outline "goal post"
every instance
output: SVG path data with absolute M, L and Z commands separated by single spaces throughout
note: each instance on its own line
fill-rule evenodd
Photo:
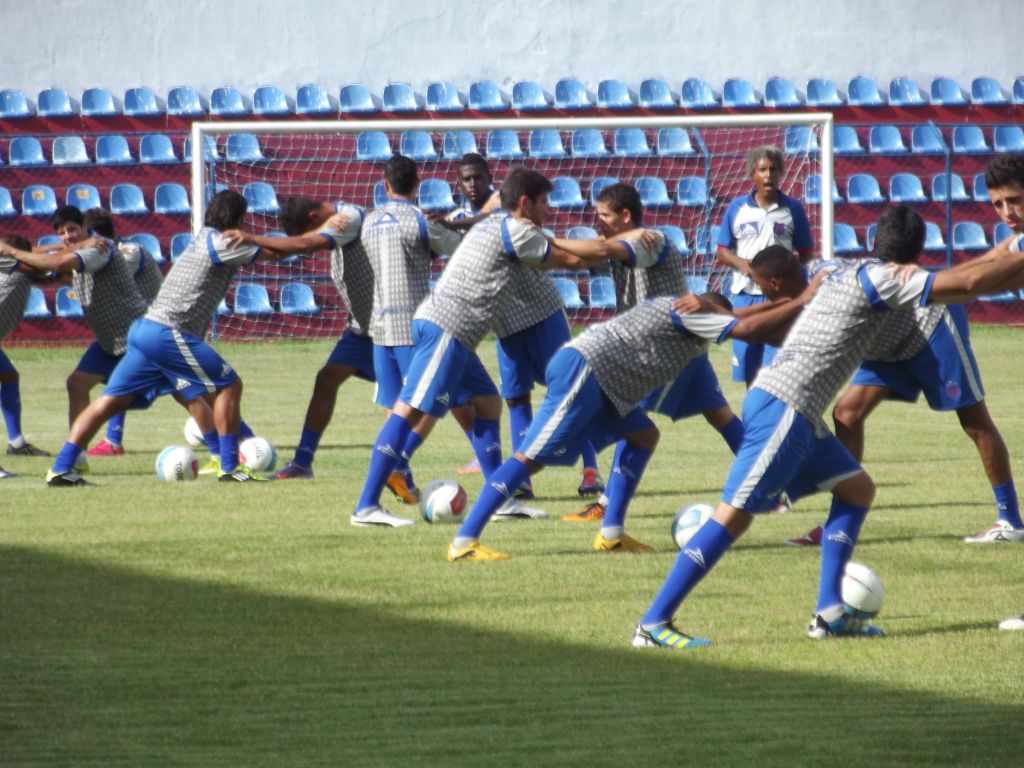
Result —
M 527 165 L 558 181 L 546 227 L 559 236 L 586 236 L 595 220 L 594 198 L 602 186 L 616 180 L 636 184 L 645 200 L 644 226 L 661 228 L 681 246 L 685 269 L 695 285 L 717 284 L 724 271 L 714 257 L 715 230 L 731 200 L 753 189 L 746 167 L 746 154 L 756 146 L 775 145 L 787 161 L 781 189 L 803 203 L 812 227 L 818 256 L 832 257 L 833 198 L 823 191 L 834 189 L 831 113 L 781 114 L 413 120 L 195 122 L 192 126 L 191 192 L 193 233 L 201 227 L 210 194 L 225 187 L 244 193 L 251 204 L 245 227 L 261 235 L 278 232 L 277 206 L 292 195 L 348 202 L 371 210 L 382 189 L 383 160 L 397 151 L 417 161 L 421 181 L 420 202 L 424 210 L 442 215 L 461 201 L 456 181 L 458 159 L 466 151 L 476 151 L 486 159 L 497 187 L 515 166 Z M 348 315 L 329 279 L 326 254 L 251 265 L 240 269 L 228 297 L 214 321 L 214 335 L 232 338 L 302 338 L 339 335 Z M 609 316 L 608 306 L 589 290 L 600 274 L 559 275 L 571 321 L 582 325 Z

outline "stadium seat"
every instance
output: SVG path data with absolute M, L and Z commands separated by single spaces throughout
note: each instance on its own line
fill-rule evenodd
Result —
M 146 206 L 142 190 L 136 185 L 131 183 L 120 183 L 113 186 L 110 191 L 110 212 L 119 215 L 143 215 L 148 214 L 149 210 Z
M 986 238 L 983 227 L 979 223 L 972 221 L 962 221 L 954 223 L 952 237 L 954 250 L 987 250 L 990 246 Z
M 431 82 L 426 89 L 426 109 L 431 112 L 444 113 L 454 113 L 461 112 L 465 107 L 461 96 L 455 85 L 448 81 Z
M 179 162 L 170 138 L 163 134 L 144 134 L 140 140 L 139 151 L 139 159 L 141 163 L 150 164 L 173 164 Z
M 54 87 L 45 89 L 39 92 L 37 99 L 37 114 L 41 117 L 58 118 L 74 116 L 75 112 L 69 96 L 63 89 Z
M 929 199 L 925 193 L 920 179 L 914 173 L 896 173 L 889 180 L 889 199 L 894 203 L 926 203 Z
M 658 78 L 650 78 L 642 81 L 639 93 L 639 106 L 644 109 L 665 110 L 671 110 L 676 108 L 676 100 L 671 88 L 665 80 Z
M 292 110 L 289 106 L 285 93 L 281 87 L 274 85 L 265 85 L 255 88 L 253 95 L 253 114 L 265 117 L 283 117 L 292 114 Z
M 54 191 L 48 185 L 29 185 L 22 190 L 22 214 L 29 216 L 48 216 L 53 214 L 58 208 Z
M 14 88 L 0 90 L 0 119 L 18 119 L 31 117 L 33 112 L 24 93 L 21 90 Z
M 267 288 L 259 283 L 241 283 L 236 287 L 234 302 L 234 312 L 244 316 L 267 314 L 272 313 L 273 309 L 270 303 Z
M 178 233 L 172 236 L 170 244 L 171 261 L 176 262 L 181 255 L 187 248 L 192 241 L 193 235 L 189 232 Z
M 215 161 L 220 160 L 215 139 L 206 133 L 203 137 L 204 150 L 203 159 L 209 161 Z M 189 162 L 192 160 L 192 149 L 191 136 L 187 136 L 184 141 L 183 148 L 183 162 Z
M 165 262 L 158 238 L 154 235 L 150 233 L 134 233 L 125 239 L 138 245 L 152 258 L 155 263 L 162 264 Z
M 696 151 L 692 145 L 689 132 L 683 128 L 675 126 L 659 128 L 657 135 L 657 146 L 656 151 L 659 156 L 674 157 L 679 157 L 695 155 Z
M 709 281 L 706 276 L 690 274 L 686 274 L 684 277 L 688 293 L 699 296 L 707 292 L 709 287 Z
M 60 245 L 63 241 L 60 235 L 54 234 L 50 234 L 40 237 L 37 242 L 38 246 Z
M 856 76 L 850 82 L 848 88 L 847 102 L 850 106 L 865 107 L 880 107 L 886 105 L 886 101 L 880 92 L 875 81 L 868 77 Z
M 64 318 L 83 318 L 83 310 L 80 301 L 73 296 L 72 288 L 69 286 L 61 286 L 56 290 L 55 302 L 56 316 Z
M 860 155 L 866 152 L 860 141 L 859 135 L 854 127 L 849 125 L 835 125 L 833 131 L 833 147 L 835 155 Z
M 239 90 L 231 86 L 221 86 L 213 89 L 210 96 L 210 107 L 209 111 L 211 115 L 223 117 L 237 117 L 249 114 L 248 110 L 245 105 L 244 98 Z
M 373 203 L 374 207 L 378 207 L 389 201 L 389 198 L 383 180 L 375 181 L 373 188 Z
M 870 128 L 869 139 L 869 151 L 874 154 L 903 154 L 908 151 L 899 128 L 893 125 L 877 125 Z
M 992 152 L 992 148 L 988 144 L 981 128 L 976 125 L 958 125 L 953 128 L 952 140 L 953 152 L 959 154 L 988 154 Z
M 816 154 L 820 152 L 818 141 L 817 133 L 808 126 L 790 126 L 786 128 L 784 143 L 784 151 L 788 154 L 803 155 Z
M 572 239 L 585 240 L 598 238 L 598 232 L 592 227 L 584 225 L 571 227 L 567 232 L 566 239 Z
M 574 177 L 559 176 L 552 179 L 553 189 L 549 195 L 549 205 L 556 209 L 582 209 L 587 204 L 583 198 L 579 183 Z
M 218 193 L 230 189 L 227 185 L 221 182 L 208 182 L 204 186 L 203 193 L 204 201 L 208 204 L 214 195 Z
M 597 106 L 602 109 L 613 110 L 627 110 L 635 108 L 637 104 L 636 98 L 625 83 L 616 79 L 607 79 L 599 82 L 597 93 Z
M 281 210 L 275 191 L 272 185 L 266 182 L 250 182 L 243 186 L 242 193 L 248 203 L 248 212 L 254 214 L 277 215 Z
M 40 288 L 36 286 L 30 286 L 29 296 L 23 316 L 26 319 L 44 319 L 52 317 L 52 314 L 47 306 L 45 296 Z
M 557 81 L 554 93 L 554 108 L 570 111 L 579 111 L 591 109 L 595 106 L 583 82 L 574 78 L 564 78 Z
M 8 149 L 8 163 L 13 167 L 29 167 L 44 166 L 48 164 L 43 154 L 42 147 L 38 139 L 31 137 L 19 137 L 11 139 Z
M 932 200 L 936 202 L 969 202 L 971 197 L 967 194 L 963 180 L 960 175 L 953 173 L 948 176 L 943 173 L 934 175 L 932 180 L 931 193 Z
M 1018 125 L 1002 125 L 994 127 L 993 138 L 994 150 L 999 153 L 1016 152 L 1024 152 L 1024 128 Z
M 686 240 L 685 235 L 681 227 L 674 225 L 661 225 L 654 228 L 661 232 L 674 244 L 681 255 L 688 255 L 691 251 Z
M 478 153 L 478 148 L 475 135 L 471 131 L 465 130 L 458 130 L 456 131 L 446 131 L 443 137 L 443 156 L 445 159 L 456 160 L 460 159 L 465 153 Z
M 373 162 L 381 162 L 389 160 L 393 154 L 388 137 L 383 131 L 368 131 L 358 133 L 356 147 L 356 159 L 360 161 Z
M 754 109 L 761 106 L 758 96 L 751 83 L 743 78 L 731 78 L 726 80 L 723 87 L 722 106 L 735 109 Z
M 441 179 L 424 179 L 420 184 L 418 194 L 418 205 L 422 210 L 430 212 L 448 212 L 456 207 L 451 188 L 447 182 Z
M 598 196 L 604 188 L 619 183 L 619 179 L 614 177 L 600 176 L 592 179 L 590 189 L 590 195 L 589 199 L 592 206 L 596 206 Z
M 502 160 L 515 160 L 524 158 L 525 154 L 522 149 L 518 133 L 512 130 L 501 129 L 488 132 L 486 143 L 486 156 L 491 159 Z
M 841 255 L 846 255 L 856 253 L 860 253 L 864 250 L 857 238 L 855 228 L 848 224 L 836 222 L 833 226 L 833 245 L 834 253 Z
M 164 183 L 157 186 L 154 193 L 154 211 L 159 214 L 176 215 L 187 215 L 191 213 L 191 207 L 186 189 L 182 185 L 175 183 Z
M 765 107 L 778 108 L 798 108 L 804 106 L 804 101 L 800 96 L 792 82 L 784 78 L 778 77 L 771 77 L 766 84 L 763 102 Z
M 591 128 L 575 130 L 572 135 L 571 147 L 572 155 L 576 157 L 593 158 L 608 157 L 610 153 L 606 146 L 604 136 L 600 130 Z
M 10 192 L 6 187 L 0 187 L 0 217 L 12 217 L 17 215 Z
M 91 163 L 83 139 L 79 136 L 59 136 L 54 139 L 52 146 L 52 161 L 55 166 L 83 165 Z
M 962 106 L 968 103 L 960 86 L 955 80 L 947 77 L 937 77 L 932 81 L 930 92 L 932 105 L 951 106 Z
M 805 203 L 816 205 L 821 204 L 821 178 L 819 174 L 814 174 L 807 177 L 804 186 L 804 192 L 803 199 Z M 844 203 L 844 200 L 838 191 L 838 186 L 834 178 L 832 183 L 833 205 Z
M 556 159 L 565 157 L 567 153 L 563 144 L 561 134 L 558 130 L 550 129 L 540 129 L 529 132 L 528 149 L 530 157 L 540 159 Z
M 974 176 L 972 186 L 972 199 L 977 202 L 981 202 L 985 203 L 990 202 L 984 172 L 979 172 Z
M 468 104 L 470 109 L 490 113 L 508 110 L 508 102 L 498 86 L 493 81 L 483 80 L 471 84 L 468 96 Z
M 1013 230 L 1006 224 L 1000 221 L 993 226 L 993 244 L 996 244 L 1014 235 Z
M 948 148 L 939 128 L 933 124 L 914 126 L 911 133 L 911 151 L 915 154 L 945 154 Z
M 339 109 L 342 114 L 363 115 L 379 113 L 379 108 L 371 92 L 365 85 L 358 83 L 341 86 L 339 98 Z
M 160 105 L 156 95 L 149 87 L 140 87 L 130 88 L 125 91 L 123 103 L 123 115 L 131 117 L 144 117 L 159 116 L 164 114 L 164 110 Z
M 100 165 L 113 165 L 130 164 L 135 162 L 125 137 L 118 134 L 104 134 L 98 137 L 95 147 L 96 163 Z
M 635 187 L 641 198 L 641 201 L 645 208 L 669 208 L 673 205 L 673 201 L 669 196 L 665 182 L 661 178 L 653 177 L 643 177 L 635 180 Z
M 994 78 L 986 76 L 976 78 L 972 81 L 971 92 L 971 103 L 979 105 L 1001 106 L 1009 104 L 1009 99 L 998 81 Z
M 206 111 L 201 96 L 193 86 L 174 86 L 169 89 L 167 97 L 167 114 L 171 116 L 188 117 L 205 117 Z
M 926 228 L 926 235 L 924 247 L 925 251 L 945 251 L 947 247 L 943 237 L 942 232 L 938 225 L 932 222 L 925 222 Z
M 65 200 L 67 205 L 78 207 L 83 212 L 92 208 L 97 208 L 102 207 L 99 191 L 94 185 L 86 183 L 77 183 L 69 186 L 66 192 Z
M 680 206 L 705 208 L 708 202 L 708 189 L 705 177 L 699 176 L 687 176 L 679 179 L 676 186 L 676 201 Z
M 560 294 L 565 308 L 571 310 L 583 309 L 586 305 L 581 298 L 577 284 L 574 279 L 565 277 L 554 277 L 553 281 Z
M 706 256 L 713 255 L 717 250 L 717 246 L 719 227 L 718 225 L 702 224 L 696 228 L 694 241 L 697 252 Z
M 1011 100 L 1013 104 L 1020 105 L 1024 104 L 1024 77 L 1019 77 L 1015 79 L 1012 87 L 1011 96 Z
M 335 116 L 338 111 L 332 104 L 327 90 L 319 84 L 311 83 L 299 86 L 296 92 L 295 107 L 295 113 L 300 115 L 315 116 Z
M 613 154 L 622 157 L 642 157 L 651 155 L 652 151 L 647 141 L 646 133 L 640 128 L 619 128 L 614 132 L 613 149 Z
M 616 308 L 616 293 L 614 283 L 611 277 L 605 276 L 592 276 L 590 280 L 589 289 L 589 302 L 591 307 L 596 309 L 613 310 Z
M 699 78 L 690 78 L 682 83 L 680 106 L 689 109 L 716 109 L 719 105 L 718 96 L 707 82 Z
M 80 112 L 81 116 L 98 117 L 111 117 L 119 114 L 113 95 L 110 91 L 104 88 L 95 87 L 84 90 L 82 95 Z
M 412 114 L 422 111 L 422 106 L 410 84 L 404 83 L 390 83 L 384 87 L 382 99 L 383 111 L 395 114 Z
M 399 153 L 417 162 L 430 161 L 437 161 L 439 156 L 435 148 L 431 134 L 425 131 L 405 131 L 400 134 L 399 143 Z
M 299 282 L 289 282 L 282 287 L 279 298 L 280 311 L 285 314 L 300 316 L 307 316 L 319 314 L 320 310 L 316 303 L 312 288 L 307 284 Z
M 892 79 L 889 88 L 889 105 L 900 107 L 910 107 L 923 106 L 928 104 L 917 83 L 912 79 L 905 77 Z
M 551 104 L 539 83 L 527 80 L 517 82 L 513 85 L 511 95 L 511 105 L 514 110 L 522 112 L 543 112 L 551 109 Z
M 881 193 L 879 183 L 873 175 L 865 173 L 851 175 L 847 182 L 847 192 L 846 199 L 851 203 L 865 205 L 881 204 L 885 202 L 885 198 Z
M 806 101 L 808 106 L 819 108 L 837 108 L 845 105 L 845 101 L 834 82 L 827 78 L 812 78 L 807 82 Z
M 263 154 L 256 136 L 247 133 L 229 134 L 226 140 L 225 153 L 228 161 L 242 163 L 252 163 L 263 162 L 267 159 Z

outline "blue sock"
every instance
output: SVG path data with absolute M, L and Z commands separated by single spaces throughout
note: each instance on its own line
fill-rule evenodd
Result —
M 850 560 L 862 526 L 868 512 L 868 508 L 849 504 L 833 497 L 830 513 L 823 529 L 821 545 L 821 569 L 817 607 L 818 611 L 841 603 L 841 583 L 847 562 Z
M 457 533 L 457 539 L 462 538 L 478 540 L 483 529 L 495 511 L 503 504 L 513 491 L 530 477 L 525 465 L 513 457 L 496 469 L 489 477 L 467 517 Z
M 228 473 L 233 472 L 239 466 L 239 444 L 240 436 L 237 434 L 219 435 L 219 444 L 221 471 Z
M 9 441 L 17 440 L 21 435 L 21 414 L 20 381 L 12 381 L 0 385 L 0 407 L 6 427 Z
M 411 458 L 419 447 L 423 444 L 424 438 L 412 430 L 406 440 L 401 454 L 399 463 L 395 469 L 401 471 L 408 471 Z
M 502 462 L 502 454 L 500 442 L 500 421 L 476 418 L 473 424 L 473 436 L 471 440 L 474 451 L 478 459 L 485 480 L 489 479 L 492 473 L 498 469 Z
M 531 403 L 527 402 L 513 405 L 508 405 L 509 414 L 511 446 L 513 453 L 519 451 L 523 440 L 532 423 L 532 407 Z
M 734 415 L 730 421 L 723 428 L 719 430 L 731 451 L 734 455 L 738 454 L 744 435 L 744 428 L 741 420 Z
M 381 428 L 375 441 L 371 455 L 366 479 L 357 505 L 356 512 L 379 505 L 381 494 L 390 475 L 398 462 L 402 448 L 405 444 L 412 429 L 410 424 L 404 418 L 392 413 Z
M 997 505 L 999 519 L 1007 522 L 1015 528 L 1024 527 L 1020 514 L 1018 501 L 1014 483 L 1012 479 L 1007 482 L 993 487 L 993 491 Z
M 70 442 L 66 442 L 58 454 L 53 464 L 52 471 L 57 474 L 67 473 L 72 470 L 83 449 Z
M 244 421 L 246 420 L 240 418 L 239 427 L 239 435 L 240 439 L 244 439 L 255 436 L 255 434 L 251 427 Z
M 598 469 L 597 458 L 597 453 L 592 444 L 587 440 L 581 451 L 581 457 L 584 470 L 585 469 L 592 469 L 596 471 Z
M 608 503 L 606 507 L 602 528 L 622 527 L 627 509 L 653 452 L 630 444 L 621 439 L 616 447 L 612 470 L 607 487 Z
M 700 528 L 687 545 L 678 555 L 676 561 L 665 582 L 641 622 L 642 626 L 649 627 L 670 622 L 683 600 L 715 564 L 732 544 L 734 540 L 723 525 L 714 520 L 710 520 Z
M 307 427 L 303 427 L 299 442 L 292 463 L 304 469 L 310 469 L 314 459 L 319 443 L 322 434 Z
M 116 414 L 108 420 L 106 434 L 106 438 L 109 443 L 118 447 L 122 443 L 126 414 L 125 410 L 120 412 Z
M 211 456 L 220 456 L 220 440 L 216 429 L 211 429 L 210 431 L 203 433 L 203 439 Z

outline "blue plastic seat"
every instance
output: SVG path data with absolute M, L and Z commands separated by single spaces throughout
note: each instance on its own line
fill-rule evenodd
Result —
M 226 159 L 232 162 L 249 163 L 265 162 L 267 158 L 263 154 L 256 136 L 247 133 L 229 134 L 226 141 L 225 149 Z
M 64 318 L 83 318 L 83 310 L 81 304 L 78 299 L 73 297 L 71 286 L 62 286 L 57 289 L 55 300 L 56 316 Z
M 708 277 L 702 275 L 686 274 L 684 277 L 688 293 L 698 296 L 708 292 L 709 286 L 709 282 Z
M 667 81 L 659 78 L 650 78 L 642 81 L 639 93 L 639 104 L 641 108 L 657 110 L 671 110 L 677 108 L 676 100 L 672 90 Z
M 212 89 L 209 102 L 210 106 L 209 111 L 211 115 L 223 117 L 235 117 L 246 116 L 249 112 L 245 105 L 244 99 L 240 91 L 232 86 L 223 86 Z
M 864 249 L 858 241 L 854 227 L 848 224 L 836 222 L 833 226 L 833 245 L 834 253 L 842 255 L 857 253 L 861 253 Z
M 192 240 L 193 236 L 191 232 L 178 233 L 172 236 L 170 244 L 170 256 L 172 262 L 176 262 L 188 247 Z
M 804 106 L 804 101 L 800 96 L 792 82 L 784 78 L 778 77 L 772 77 L 766 83 L 763 102 L 766 107 L 779 108 L 798 108 Z
M 37 101 L 37 114 L 41 117 L 73 117 L 75 112 L 69 96 L 66 91 L 60 88 L 55 87 L 45 89 L 38 94 Z
M 41 246 L 60 245 L 64 242 L 60 235 L 54 234 L 41 236 L 37 241 L 37 245 Z
M 1011 228 L 1005 223 L 1000 221 L 993 226 L 993 243 L 995 244 L 1001 242 L 1015 234 Z
M 553 281 L 560 294 L 565 308 L 571 310 L 583 309 L 586 305 L 583 301 L 580 295 L 578 286 L 575 280 L 571 278 L 561 277 L 554 277 Z
M 356 147 L 356 159 L 360 161 L 373 162 L 382 162 L 391 159 L 393 152 L 388 137 L 383 131 L 368 131 L 358 133 Z
M 385 185 L 382 179 L 374 183 L 372 196 L 373 198 L 373 206 L 378 207 L 389 201 L 389 199 Z
M 454 209 L 456 205 L 449 184 L 441 179 L 424 179 L 420 184 L 418 194 L 418 205 L 422 210 L 430 212 L 446 212 Z
M 984 172 L 979 172 L 974 176 L 972 186 L 972 199 L 977 202 L 981 202 L 985 203 L 990 202 Z
M 953 128 L 952 141 L 954 153 L 963 154 L 988 154 L 992 152 L 992 148 L 988 144 L 981 127 L 974 125 L 958 125 Z
M 682 84 L 680 106 L 689 109 L 716 109 L 719 105 L 718 97 L 708 82 L 699 78 L 689 78 Z
M 248 212 L 254 214 L 275 215 L 280 213 L 281 209 L 277 199 L 276 193 L 272 185 L 266 182 L 250 182 L 243 186 L 242 193 L 248 203 Z
M 446 131 L 443 137 L 443 149 L 442 154 L 445 159 L 458 160 L 465 154 L 472 153 L 478 153 L 478 148 L 475 135 L 471 131 L 465 130 L 459 130 L 455 131 Z
M 920 179 L 914 173 L 896 173 L 890 178 L 889 187 L 889 199 L 895 203 L 926 203 L 929 199 L 925 193 Z
M 878 154 L 903 154 L 908 152 L 899 128 L 893 125 L 876 125 L 871 128 L 869 135 L 869 148 L 871 153 Z
M 220 159 L 215 139 L 208 134 L 203 134 L 203 147 L 204 145 L 203 159 L 207 161 L 216 161 Z M 192 160 L 192 147 L 191 136 L 186 136 L 183 146 L 183 162 L 189 162 Z
M 97 87 L 87 89 L 83 92 L 80 111 L 82 116 L 97 117 L 111 117 L 119 114 L 113 95 L 108 89 Z
M 30 286 L 30 291 L 28 301 L 23 316 L 26 319 L 46 319 L 52 317 L 52 314 L 47 306 L 45 296 L 40 288 L 36 286 Z
M 539 83 L 527 80 L 516 82 L 513 86 L 511 94 L 511 105 L 513 109 L 522 112 L 543 112 L 551 109 L 551 104 Z
M 669 197 L 665 182 L 661 178 L 653 177 L 642 177 L 635 180 L 635 187 L 641 198 L 641 201 L 645 208 L 669 208 L 674 204 L 670 196 Z
M 0 119 L 19 119 L 31 117 L 33 112 L 24 93 L 20 90 L 15 88 L 0 90 Z
M 1012 85 L 1011 98 L 1012 103 L 1018 105 L 1024 104 L 1024 77 L 1017 77 Z
M 552 208 L 561 209 L 583 209 L 586 204 L 581 191 L 579 183 L 575 178 L 563 176 L 552 178 L 553 189 L 549 195 L 549 204 Z
M 932 125 L 918 125 L 913 127 L 911 134 L 911 151 L 915 154 L 946 154 L 947 146 L 939 128 Z
M 316 303 L 312 288 L 307 284 L 299 282 L 289 282 L 282 287 L 279 298 L 280 311 L 285 314 L 300 316 L 309 316 L 319 314 L 321 310 Z
M 602 190 L 609 186 L 619 183 L 619 179 L 614 177 L 604 176 L 600 176 L 592 179 L 590 187 L 590 195 L 589 197 L 590 205 L 596 206 L 600 194 Z
M 868 77 L 856 76 L 850 82 L 848 88 L 847 102 L 850 106 L 867 107 L 878 107 L 885 106 L 886 102 L 874 80 Z
M 267 288 L 259 283 L 241 283 L 236 287 L 234 302 L 234 313 L 246 316 L 268 314 L 274 312 L 269 300 Z
M 201 96 L 193 86 L 174 86 L 169 89 L 167 97 L 167 114 L 172 116 L 189 117 L 203 117 L 206 113 Z
M 550 129 L 538 129 L 530 132 L 528 140 L 528 150 L 530 157 L 538 159 L 555 159 L 564 158 L 567 154 L 563 144 L 561 134 L 558 130 Z
M 614 282 L 611 277 L 605 276 L 594 276 L 590 278 L 589 293 L 589 302 L 591 307 L 596 309 L 613 310 L 617 307 Z
M 170 138 L 163 134 L 144 134 L 140 140 L 139 153 L 139 159 L 141 163 L 152 164 L 171 164 L 179 162 Z
M 292 111 L 288 104 L 287 98 L 282 88 L 275 85 L 266 85 L 255 88 L 253 95 L 253 113 L 258 116 L 271 117 L 281 117 L 291 115 Z
M 598 234 L 594 228 L 586 225 L 573 226 L 566 232 L 566 239 L 586 240 L 598 238 Z
M 370 90 L 364 85 L 360 83 L 353 83 L 341 87 L 339 98 L 339 109 L 342 114 L 365 115 L 378 113 L 379 109 Z
M 676 186 L 676 200 L 679 205 L 690 207 L 705 207 L 708 202 L 708 191 L 706 178 L 702 176 L 687 176 L 679 179 Z
M 640 128 L 628 127 L 616 129 L 614 133 L 613 144 L 613 154 L 622 157 L 643 157 L 652 155 L 652 151 L 648 143 L 645 131 Z
M 60 136 L 54 139 L 52 147 L 52 161 L 55 166 L 82 165 L 91 163 L 82 137 L 77 136 Z
M 518 133 L 512 130 L 502 129 L 488 132 L 486 143 L 486 154 L 488 158 L 500 160 L 513 160 L 522 159 L 525 155 L 522 149 Z
M 960 221 L 953 224 L 952 243 L 954 250 L 987 250 L 990 246 L 985 235 L 984 229 L 979 223 L 972 221 Z
M 807 82 L 806 101 L 808 106 L 819 108 L 836 108 L 844 106 L 845 101 L 834 82 L 827 78 L 812 78 Z
M 847 193 L 846 198 L 850 203 L 866 205 L 880 204 L 885 202 L 885 198 L 881 193 L 879 183 L 873 175 L 865 173 L 851 175 L 847 182 Z
M 917 83 L 912 79 L 905 77 L 901 77 L 892 80 L 889 89 L 889 102 L 891 106 L 906 107 L 924 106 L 928 104 L 928 100 L 923 95 Z
M 165 262 L 158 238 L 151 233 L 136 233 L 128 236 L 126 240 L 136 244 L 145 251 L 155 263 L 162 264 Z
M 571 146 L 572 155 L 576 157 L 593 158 L 608 157 L 610 153 L 607 148 L 603 134 L 600 130 L 592 128 L 585 128 L 574 131 L 572 135 Z
M 118 165 L 135 163 L 126 138 L 118 134 L 102 134 L 97 140 L 95 147 L 96 163 L 100 165 Z
M 143 215 L 148 214 L 149 210 L 146 206 L 142 190 L 136 185 L 132 183 L 119 183 L 112 187 L 110 193 L 110 207 L 111 213 L 119 215 Z
M 191 207 L 186 189 L 181 184 L 173 183 L 164 183 L 157 186 L 154 193 L 154 211 L 159 214 L 176 215 L 187 215 L 191 213 Z
M 8 162 L 13 167 L 29 167 L 44 166 L 48 164 L 43 154 L 41 143 L 35 137 L 15 137 L 10 142 L 8 149 Z
M 29 185 L 22 190 L 22 214 L 29 216 L 48 216 L 53 214 L 58 208 L 54 190 L 46 185 Z
M 722 106 L 735 109 L 755 109 L 761 106 L 759 98 L 751 83 L 743 78 L 730 78 L 725 81 L 723 88 Z
M 706 256 L 713 255 L 717 250 L 717 246 L 719 230 L 719 225 L 702 224 L 696 228 L 694 241 L 697 252 Z
M 455 113 L 463 111 L 465 106 L 458 90 L 452 82 L 442 81 L 430 83 L 427 88 L 426 95 L 426 109 L 431 112 L 444 113 Z
M 468 96 L 469 108 L 476 111 L 492 113 L 508 110 L 508 102 L 498 86 L 493 81 L 483 80 L 471 84 Z
M 833 147 L 835 155 L 861 155 L 866 152 L 865 148 L 861 144 L 859 136 L 855 128 L 849 125 L 834 125 L 833 132 Z
M 1024 152 L 1024 128 L 1018 125 L 1002 125 L 994 127 L 993 140 L 994 150 L 999 153 L 1016 152 Z
M 295 113 L 300 115 L 317 116 L 335 116 L 338 110 L 333 106 L 327 90 L 322 85 L 312 83 L 299 86 L 296 92 L 295 107 Z
M 425 131 L 406 131 L 400 134 L 399 143 L 399 153 L 415 161 L 438 161 L 439 156 L 435 148 L 431 134 Z
M 98 208 L 102 207 L 99 191 L 94 185 L 86 183 L 78 183 L 69 186 L 66 192 L 65 200 L 67 205 L 74 206 L 83 211 L 83 212 L 92 208 Z
M 694 156 L 697 152 L 692 145 L 689 132 L 685 129 L 677 126 L 659 128 L 657 135 L 656 151 L 659 156 L 673 157 Z
M 967 193 L 962 177 L 954 173 L 948 176 L 944 173 L 933 176 L 931 190 L 931 197 L 934 202 L 970 202 L 970 197 Z
M 408 83 L 390 83 L 384 87 L 382 98 L 383 111 L 395 114 L 413 114 L 421 111 L 422 107 L 415 92 Z
M 144 86 L 126 89 L 123 104 L 123 114 L 132 117 L 144 117 L 159 116 L 164 114 L 164 110 L 160 105 L 156 94 L 149 88 Z
M 962 106 L 968 103 L 960 86 L 955 80 L 947 77 L 937 77 L 932 81 L 930 92 L 932 104 L 946 106 Z
M 597 93 L 597 106 L 602 109 L 613 110 L 628 110 L 637 107 L 636 98 L 625 83 L 616 79 L 606 79 L 599 82 Z
M 595 106 L 583 82 L 575 78 L 562 78 L 556 82 L 554 94 L 554 108 L 572 111 L 579 111 L 591 109 Z
M 12 217 L 17 215 L 10 192 L 6 187 L 0 187 L 0 217 Z
M 785 132 L 784 150 L 787 154 L 802 155 L 816 154 L 820 152 L 817 133 L 808 126 L 788 126 Z
M 985 105 L 1000 106 L 1009 104 L 1009 99 L 998 81 L 994 78 L 987 76 L 983 76 L 977 78 L 972 81 L 971 92 L 971 100 L 972 104 Z
M 924 247 L 925 251 L 945 251 L 947 246 L 941 230 L 938 225 L 932 222 L 925 222 L 926 228 L 926 235 Z
M 663 233 L 667 239 L 673 243 L 681 255 L 688 255 L 691 251 L 682 228 L 676 225 L 662 225 L 654 228 Z
M 804 184 L 804 188 L 803 199 L 805 203 L 813 205 L 819 205 L 822 201 L 821 178 L 819 174 L 809 175 Z M 833 204 L 842 204 L 844 200 L 839 192 L 837 182 L 833 177 L 832 184 L 832 188 Z

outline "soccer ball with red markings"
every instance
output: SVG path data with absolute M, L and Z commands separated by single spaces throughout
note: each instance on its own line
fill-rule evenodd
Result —
M 459 522 L 463 519 L 467 504 L 467 496 L 463 487 L 453 480 L 441 479 L 429 483 L 422 489 L 419 504 L 422 516 L 429 523 L 450 523 Z
M 158 478 L 167 482 L 174 482 L 195 480 L 198 473 L 198 460 L 191 448 L 184 446 L 170 446 L 162 451 L 158 456 L 155 463 L 155 470 Z
M 248 469 L 255 472 L 268 472 L 273 470 L 277 463 L 277 455 L 275 447 L 265 438 L 256 436 L 245 439 L 239 446 L 239 460 Z

